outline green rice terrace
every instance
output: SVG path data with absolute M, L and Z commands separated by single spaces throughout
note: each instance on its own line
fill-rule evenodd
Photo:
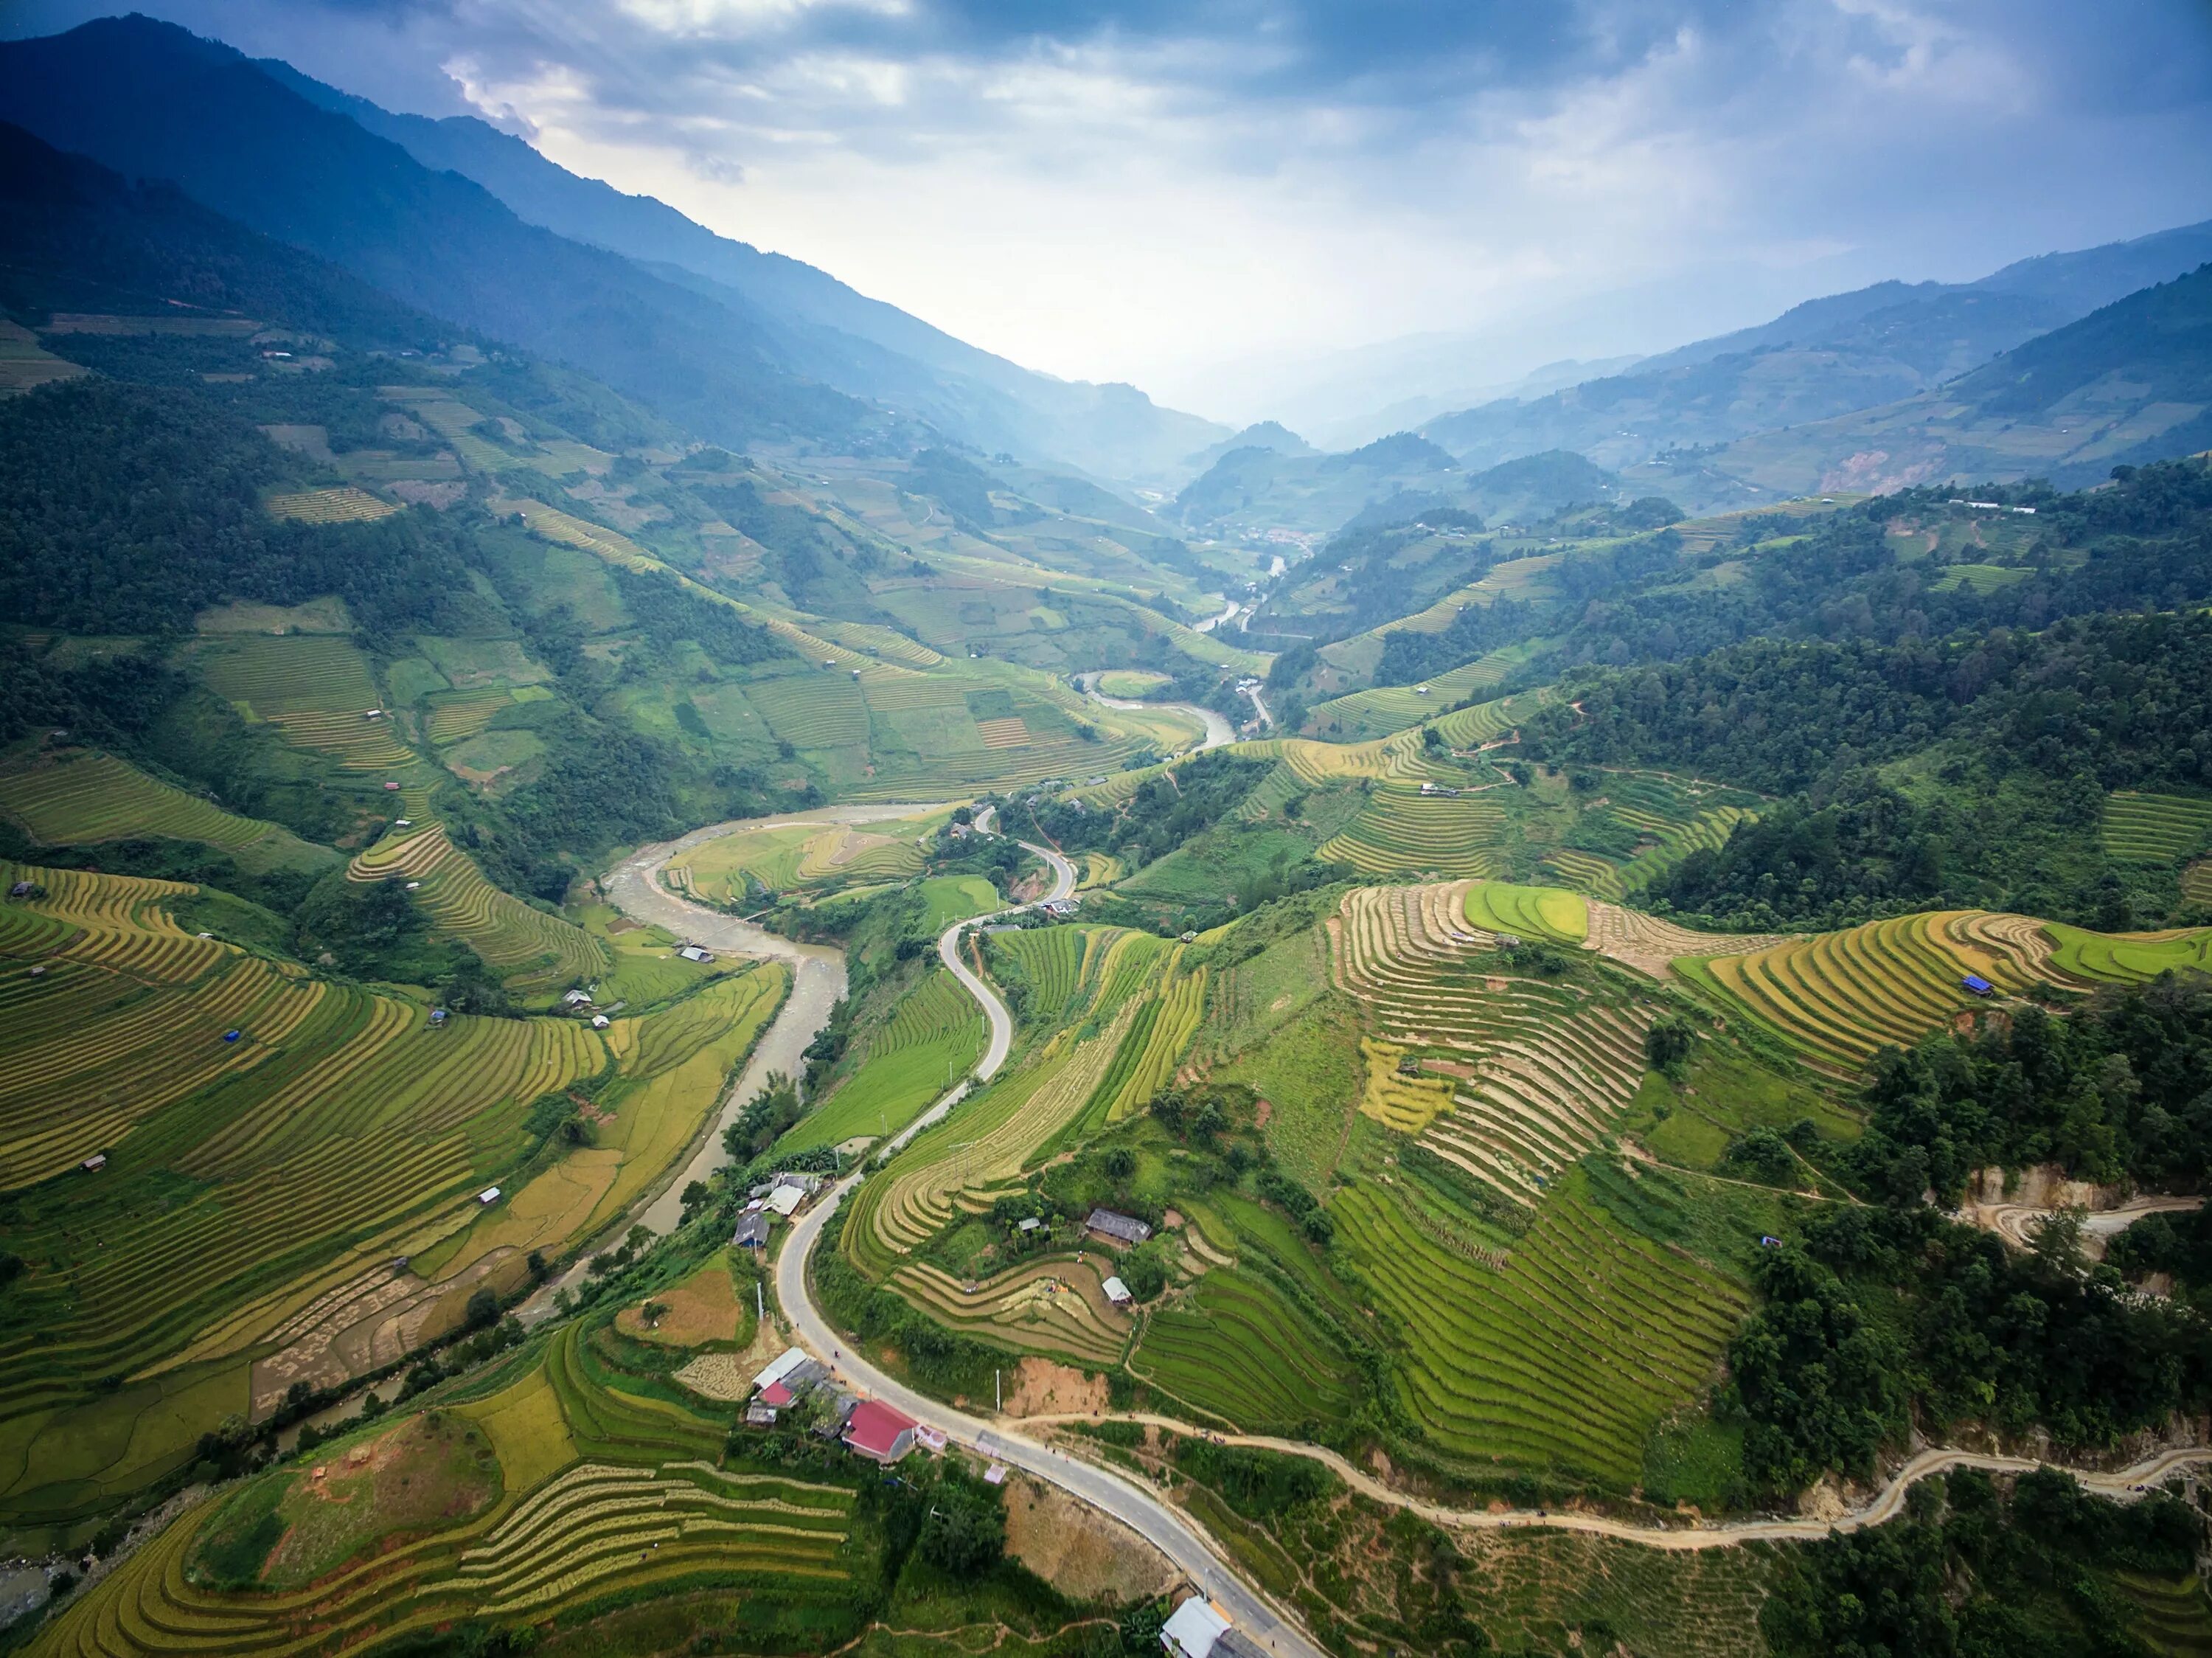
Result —
M 676 1165 L 781 995 L 783 970 L 769 966 L 688 986 L 672 1000 L 593 1029 L 583 1019 L 434 1017 L 424 1004 L 318 975 L 283 955 L 187 931 L 175 918 L 198 890 L 180 883 L 7 864 L 0 881 L 22 890 L 0 910 L 0 991 L 9 1007 L 0 1125 L 9 1247 L 26 1264 L 0 1343 L 0 1510 L 14 1526 L 68 1525 L 191 1461 L 195 1442 L 226 1417 L 264 1414 L 295 1381 L 328 1387 L 457 1323 L 468 1295 L 485 1285 L 512 1291 L 531 1249 L 554 1258 L 591 1237 Z M 549 1133 L 587 1088 L 599 1131 L 568 1143 Z M 477 1198 L 495 1183 L 507 1190 L 496 1205 Z
M 666 1380 L 665 1360 L 598 1322 L 591 1331 L 571 1326 L 434 1397 L 425 1412 L 353 1431 L 194 1510 L 127 1562 L 107 1585 L 51 1627 L 38 1649 L 58 1655 L 330 1651 L 447 1628 L 462 1618 L 543 1620 L 657 1593 L 714 1588 L 736 1592 L 750 1627 L 849 1631 L 858 1612 L 853 1584 L 878 1566 L 881 1532 L 856 1506 L 856 1478 L 847 1469 L 796 1474 L 726 1455 L 726 1418 Z

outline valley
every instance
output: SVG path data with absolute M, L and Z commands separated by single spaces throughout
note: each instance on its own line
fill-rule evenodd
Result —
M 2212 562 L 2204 226 L 2017 262 L 1970 282 L 1875 282 L 1731 333 L 1485 382 L 1514 389 L 1367 440 L 1324 451 L 1272 418 L 1235 430 L 1121 385 L 1034 373 L 803 265 L 574 172 L 477 115 L 412 115 L 149 17 L 0 43 L 0 1539 L 13 1560 L 0 1654 L 1020 1654 L 1039 1658 L 2021 1652 L 2212 1650 Z

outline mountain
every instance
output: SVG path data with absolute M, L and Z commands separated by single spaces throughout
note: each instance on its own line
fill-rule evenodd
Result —
M 2069 325 L 2031 340 L 1936 390 L 1826 422 L 1746 437 L 1709 460 L 1711 467 L 1771 495 L 1826 491 L 1891 490 L 1923 482 L 2044 478 L 2062 487 L 2078 487 L 2104 479 L 2114 465 L 2134 465 L 2212 448 L 2212 264 L 2187 275 L 2130 295 Z
M 1258 448 L 1288 456 L 1307 456 L 1320 453 L 1311 443 L 1275 420 L 1258 422 L 1186 458 L 1188 466 L 1200 474 L 1227 454 L 1241 448 Z
M 781 361 L 766 320 L 685 291 L 623 259 L 526 224 L 474 182 L 424 168 L 398 147 L 301 99 L 231 49 L 142 17 L 91 22 L 63 35 L 0 45 L 0 113 L 52 143 L 137 177 L 171 180 L 203 204 L 265 234 L 319 254 L 406 302 L 548 357 L 569 360 L 703 436 L 726 442 L 793 437 L 852 444 L 889 422 L 860 400 L 804 378 Z
M 1320 454 L 1250 444 L 1230 448 L 1176 497 L 1174 513 L 1186 526 L 1213 533 L 1261 533 L 1280 527 L 1309 533 L 1332 532 L 1364 509 L 1407 491 L 1434 491 L 1460 470 L 1449 453 L 1416 434 L 1401 431 L 1347 453 Z
M 1616 470 L 1641 464 L 1664 452 L 1732 442 L 1754 432 L 1814 422 L 1909 398 L 2151 283 L 2170 278 L 2212 257 L 2212 222 L 2106 247 L 2022 261 L 1969 284 L 1885 283 L 1808 302 L 1760 326 L 1694 343 L 1640 362 L 1632 373 L 1589 381 L 1533 400 L 1500 399 L 1430 420 L 1420 430 L 1473 466 L 1549 448 L 1573 448 Z
M 1156 481 L 1188 477 L 1183 457 L 1223 433 L 1212 422 L 1158 406 L 1133 387 L 1060 381 L 975 347 L 887 303 L 866 297 L 813 265 L 715 234 L 664 203 L 567 172 L 520 139 L 473 117 L 429 118 L 395 113 L 308 77 L 281 62 L 265 59 L 258 67 L 306 100 L 400 146 L 427 168 L 459 174 L 483 186 L 526 223 L 623 255 L 675 282 L 760 315 L 793 369 L 851 394 L 915 413 L 975 448 L 1074 466 L 1113 479 Z

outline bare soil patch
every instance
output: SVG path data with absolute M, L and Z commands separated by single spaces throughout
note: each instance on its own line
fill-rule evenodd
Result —
M 1178 1577 L 1164 1556 L 1131 1529 L 1054 1487 L 1019 1475 L 1009 1480 L 1006 1498 L 1008 1553 L 1066 1596 L 1081 1601 L 1111 1594 L 1126 1601 L 1149 1599 L 1169 1589 Z
M 1012 1386 L 1006 1391 L 1004 1406 L 1006 1415 L 1021 1417 L 1103 1411 L 1109 1405 L 1108 1385 L 1103 1376 L 1091 1376 L 1077 1368 L 1034 1356 L 1022 1358 L 1015 1368 Z

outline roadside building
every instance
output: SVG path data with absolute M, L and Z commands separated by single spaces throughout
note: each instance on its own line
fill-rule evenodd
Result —
M 1164 1649 L 1176 1658 L 1262 1658 L 1263 1649 L 1237 1631 L 1225 1609 L 1200 1594 L 1193 1594 L 1174 1611 L 1161 1630 L 1160 1641 Z
M 849 1449 L 885 1466 L 895 1463 L 913 1449 L 917 1423 L 883 1401 L 871 1399 L 857 1404 L 842 1433 L 842 1442 Z
M 803 1350 L 793 1346 L 775 1359 L 753 1378 L 752 1387 L 756 1393 L 778 1382 L 787 1382 L 793 1375 L 811 1362 Z
M 741 1216 L 737 1224 L 732 1239 L 732 1247 L 742 1247 L 764 1250 L 769 1240 L 770 1221 L 764 1212 L 756 1210 Z
M 1148 1223 L 1132 1216 L 1100 1208 L 1091 1211 L 1085 1222 L 1086 1230 L 1105 1241 L 1126 1247 L 1140 1245 L 1151 1236 L 1152 1228 Z

